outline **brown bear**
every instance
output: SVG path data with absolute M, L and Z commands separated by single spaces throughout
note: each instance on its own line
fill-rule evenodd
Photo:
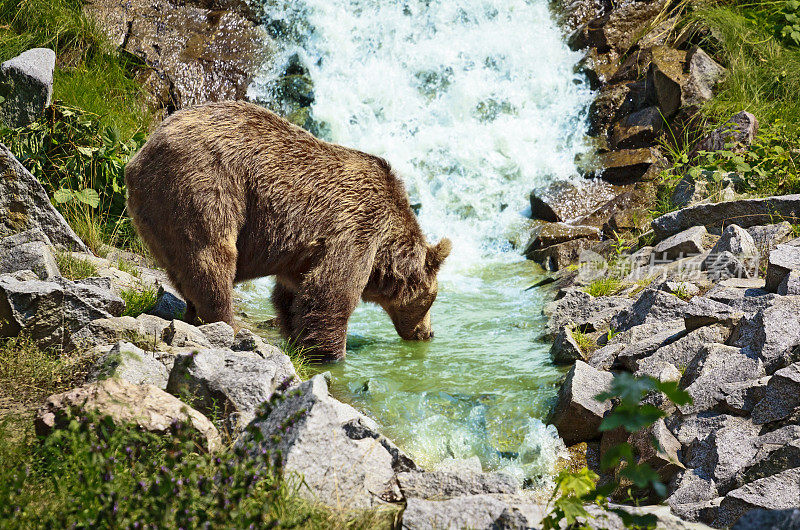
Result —
M 164 121 L 125 168 L 129 211 L 137 230 L 187 302 L 186 320 L 223 321 L 233 325 L 232 289 L 235 282 L 271 275 L 277 276 L 272 298 L 282 332 L 303 347 L 314 361 L 344 358 L 348 319 L 361 299 L 379 304 L 388 313 L 399 335 L 406 340 L 428 340 L 432 335 L 429 312 L 438 292 L 437 272 L 451 250 L 450 240 L 444 239 L 435 246 L 428 245 L 410 206 L 405 187 L 383 158 L 322 141 L 264 108 L 246 102 L 226 102 L 204 105 L 175 113 Z

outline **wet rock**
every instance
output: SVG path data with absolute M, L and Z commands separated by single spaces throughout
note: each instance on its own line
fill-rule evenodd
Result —
M 401 496 L 395 478 L 395 473 L 414 469 L 414 464 L 387 439 L 379 434 L 377 424 L 351 407 L 330 397 L 324 377 L 319 375 L 283 395 L 283 399 L 273 401 L 263 415 L 258 415 L 235 445 L 254 457 L 259 457 L 264 449 L 281 462 L 284 477 L 291 481 L 293 477 L 303 477 L 303 483 L 298 485 L 297 494 L 307 499 L 340 509 L 357 509 L 378 506 L 388 501 L 400 500 Z M 257 437 L 252 433 L 261 432 Z
M 48 237 L 38 227 L 0 240 L 0 274 L 9 273 L 25 270 L 32 270 L 40 280 L 47 280 L 61 276 L 58 266 L 50 249 L 51 245 Z
M 682 319 L 688 304 L 679 298 L 663 291 L 648 288 L 644 290 L 630 308 L 620 312 L 611 319 L 610 326 L 618 332 L 625 331 L 639 325 L 654 322 L 662 322 Z
M 550 355 L 554 363 L 567 365 L 571 364 L 577 360 L 581 360 L 586 361 L 586 357 L 577 343 L 574 338 L 570 327 L 564 326 L 558 333 L 550 350 Z
M 214 348 L 230 348 L 234 342 L 235 334 L 233 328 L 226 323 L 221 321 L 213 323 L 201 325 L 198 328 L 204 335 Z
M 773 422 L 789 417 L 796 408 L 800 406 L 800 363 L 795 363 L 774 373 L 768 382 L 764 397 L 755 407 L 752 412 L 752 418 L 755 423 L 762 424 Z
M 499 496 L 485 495 L 470 495 L 443 501 L 434 501 L 415 498 L 408 499 L 402 518 L 402 529 L 407 530 L 425 530 L 435 528 L 450 529 L 469 528 L 473 529 L 518 528 L 528 528 L 538 524 L 544 513 L 542 506 L 532 501 L 516 501 Z
M 56 56 L 54 51 L 46 48 L 35 48 L 24 52 L 0 65 L 0 121 L 10 128 L 16 128 L 23 127 L 35 121 L 51 103 L 53 88 L 53 78 Z
M 547 328 L 549 334 L 554 335 L 562 328 L 566 326 L 572 326 L 585 332 L 593 332 L 605 329 L 614 315 L 631 306 L 633 302 L 629 298 L 612 296 L 604 297 L 593 297 L 581 290 L 570 290 L 563 298 L 547 304 L 543 311 L 549 318 Z
M 109 351 L 98 359 L 86 380 L 90 382 L 112 378 L 122 379 L 135 385 L 150 384 L 162 390 L 167 388 L 168 371 L 164 364 L 157 360 L 154 355 L 128 342 L 120 341 L 113 345 Z
M 718 518 L 713 525 L 717 527 L 726 527 L 732 525 L 743 516 L 752 510 L 760 509 L 777 510 L 793 509 L 800 505 L 800 468 L 796 468 L 752 482 L 732 491 L 725 497 L 720 506 Z
M 686 329 L 690 331 L 701 327 L 715 324 L 719 324 L 732 329 L 739 323 L 744 316 L 744 313 L 735 309 L 729 305 L 716 301 L 710 298 L 696 296 L 689 301 L 684 312 L 684 321 Z
M 535 250 L 531 250 L 525 254 L 526 258 L 531 260 L 541 265 L 545 270 L 554 271 L 558 271 L 569 265 L 577 260 L 581 252 L 591 247 L 598 242 L 594 239 L 577 239 Z
M 738 347 L 749 348 L 763 360 L 765 368 L 769 374 L 800 359 L 800 296 L 779 296 L 773 300 L 769 306 L 757 312 L 754 316 L 744 319 L 737 330 L 734 340 L 734 345 Z
M 663 239 L 694 226 L 703 225 L 709 228 L 719 228 L 734 219 L 740 227 L 747 228 L 752 226 L 768 224 L 777 217 L 792 218 L 800 218 L 800 195 L 786 195 L 757 199 L 745 199 L 733 201 L 692 206 L 663 215 L 653 220 L 652 226 L 657 239 Z
M 406 472 L 397 474 L 397 478 L 401 491 L 406 499 L 417 498 L 432 500 L 442 500 L 469 495 L 492 494 L 515 494 L 518 488 L 515 480 L 508 476 L 500 473 L 458 473 L 438 471 L 432 472 Z
M 787 244 L 779 244 L 775 249 L 770 252 L 765 278 L 765 289 L 769 292 L 777 292 L 778 288 L 791 271 L 800 271 L 800 247 L 791 246 Z
M 234 413 L 246 424 L 252 419 L 259 404 L 269 400 L 277 389 L 295 386 L 300 383 L 290 359 L 285 354 L 275 355 L 265 359 L 253 352 L 235 352 L 223 349 L 204 349 L 196 352 L 176 357 L 166 388 L 171 394 L 178 396 L 190 396 L 192 405 L 204 414 L 218 413 L 226 417 Z
M 580 185 L 576 185 L 566 182 L 557 182 L 540 191 L 535 190 L 530 193 L 531 218 L 552 222 L 565 222 L 580 218 L 590 213 L 607 201 L 614 197 L 616 190 L 613 185 L 597 180 Z
M 610 133 L 610 146 L 614 149 L 634 149 L 652 146 L 663 129 L 664 119 L 658 107 L 651 106 L 626 116 L 615 124 Z
M 577 239 L 592 240 L 600 240 L 600 232 L 598 228 L 587 226 L 578 226 L 561 223 L 555 223 L 543 222 L 532 231 L 531 237 L 526 246 L 525 254 L 529 255 L 538 250 L 555 245 Z
M 112 378 L 85 385 L 61 394 L 50 396 L 37 413 L 35 424 L 37 435 L 46 436 L 55 428 L 65 428 L 70 418 L 91 412 L 110 416 L 116 424 L 134 423 L 140 430 L 161 434 L 171 432 L 180 423 L 186 424 L 192 431 L 200 447 L 210 452 L 217 451 L 222 445 L 220 437 L 215 427 L 207 418 L 175 397 L 151 385 L 135 385 L 121 379 Z
M 707 242 L 709 238 L 709 234 L 704 226 L 695 226 L 667 238 L 657 244 L 654 251 L 657 256 L 672 260 L 701 254 L 705 251 Z
M 614 376 L 610 373 L 597 370 L 582 361 L 577 361 L 566 377 L 559 391 L 557 402 L 548 419 L 548 424 L 553 424 L 566 445 L 572 445 L 579 442 L 595 439 L 599 436 L 598 428 L 604 416 L 611 408 L 611 402 L 600 402 L 595 399 L 596 395 L 609 390 Z
M 589 108 L 589 134 L 593 136 L 604 136 L 608 128 L 613 124 L 631 113 L 653 106 L 656 102 L 654 87 L 648 80 L 644 79 L 630 83 L 626 82 L 606 85 L 600 88 L 599 93 Z
M 19 281 L 8 275 L 0 276 L 0 335 L 7 337 L 16 336 L 23 330 L 42 348 L 59 347 L 64 346 L 72 333 L 78 330 L 94 319 L 107 318 L 121 314 L 124 309 L 124 301 L 111 292 L 92 286 L 58 278 L 51 282 L 37 281 Z
M 169 345 L 177 347 L 190 346 L 195 346 L 203 348 L 211 348 L 212 346 L 210 342 L 206 337 L 204 333 L 196 327 L 179 320 L 172 320 L 170 324 L 162 333 L 162 340 Z
M 762 255 L 766 255 L 778 245 L 787 241 L 791 238 L 792 232 L 792 225 L 786 221 L 778 223 L 765 225 L 754 226 L 747 229 L 748 233 L 752 236 L 756 247 Z
M 700 151 L 712 152 L 729 149 L 736 151 L 740 151 L 747 148 L 752 143 L 756 136 L 758 131 L 758 122 L 755 116 L 746 111 L 742 111 L 732 117 L 724 124 L 714 130 L 698 142 L 689 158 L 692 158 Z M 731 148 L 730 144 L 734 144 Z
M 679 407 L 682 414 L 689 414 L 718 408 L 725 399 L 724 389 L 728 390 L 732 387 L 726 385 L 733 383 L 742 383 L 765 376 L 763 365 L 759 360 L 747 356 L 748 352 L 741 349 L 721 344 L 705 344 L 696 355 L 687 368 L 681 380 L 681 387 L 686 389 L 692 398 L 693 402 Z
M 732 530 L 800 530 L 800 509 L 790 509 L 783 510 L 774 510 L 756 509 L 749 511 L 744 515 L 739 518 L 737 522 L 733 525 Z
M 27 230 L 39 228 L 55 246 L 67 249 L 88 252 L 88 249 L 69 226 L 63 217 L 52 205 L 42 184 L 26 169 L 16 159 L 4 145 L 0 143 L 0 175 L 4 175 L 0 180 L 0 237 L 5 237 Z
M 589 85 L 592 90 L 596 90 L 609 80 L 614 75 L 618 68 L 619 56 L 614 52 L 601 53 L 595 48 L 589 48 L 584 56 L 575 67 L 576 73 L 583 74 L 589 82 Z
M 653 180 L 665 166 L 665 160 L 656 147 L 635 149 L 624 149 L 608 152 L 601 155 L 602 173 L 602 178 L 612 183 L 620 184 L 643 180 Z
M 627 52 L 636 41 L 645 31 L 654 19 L 660 14 L 667 4 L 665 0 L 656 0 L 651 2 L 639 2 L 623 3 L 619 5 L 606 16 L 601 28 L 602 43 L 607 47 L 614 50 L 620 54 Z

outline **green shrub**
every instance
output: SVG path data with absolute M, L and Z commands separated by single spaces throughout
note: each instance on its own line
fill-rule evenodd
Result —
M 87 260 L 75 257 L 71 252 L 64 252 L 58 251 L 55 255 L 56 261 L 62 276 L 71 280 L 76 280 L 96 276 L 98 273 L 98 269 L 95 264 Z
M 121 298 L 125 301 L 125 309 L 122 315 L 127 316 L 136 317 L 149 310 L 157 303 L 157 291 L 152 288 L 140 289 L 142 288 L 130 288 L 122 290 L 119 294 Z

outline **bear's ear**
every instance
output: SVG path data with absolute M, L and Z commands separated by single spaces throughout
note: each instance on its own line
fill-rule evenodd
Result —
M 452 249 L 452 242 L 447 238 L 443 238 L 440 242 L 433 246 L 429 246 L 427 250 L 426 263 L 428 270 L 434 273 L 438 271 L 444 261 L 448 256 Z

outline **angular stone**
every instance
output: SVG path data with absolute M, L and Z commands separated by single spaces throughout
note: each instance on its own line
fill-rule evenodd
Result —
M 602 178 L 607 181 L 616 184 L 628 183 L 640 180 L 653 180 L 665 165 L 665 160 L 656 147 L 634 149 L 625 149 L 609 152 L 601 155 L 601 164 L 603 168 Z
M 752 143 L 756 136 L 758 131 L 758 122 L 754 115 L 745 111 L 741 111 L 732 117 L 724 124 L 714 130 L 698 142 L 689 158 L 694 158 L 694 155 L 700 151 L 713 152 L 723 150 L 727 150 L 740 151 L 747 148 Z M 732 148 L 729 144 L 734 144 Z
M 660 242 L 655 246 L 654 253 L 659 257 L 663 257 L 667 259 L 674 259 L 702 254 L 706 249 L 706 242 L 709 238 L 709 234 L 704 226 L 695 226 L 691 228 L 667 238 Z
M 706 344 L 700 350 L 689 365 L 681 380 L 681 387 L 685 388 L 692 398 L 694 402 L 679 407 L 680 411 L 685 415 L 717 408 L 724 399 L 723 385 L 744 382 L 764 376 L 764 366 L 759 360 L 747 356 L 747 350 L 721 344 Z
M 611 373 L 599 371 L 581 361 L 577 361 L 566 377 L 559 391 L 556 405 L 550 413 L 547 423 L 554 425 L 567 446 L 599 437 L 598 429 L 604 416 L 611 408 L 611 402 L 599 402 L 595 398 L 598 394 L 609 390 L 613 377 Z
M 555 364 L 571 364 L 577 360 L 586 361 L 586 357 L 575 340 L 569 327 L 565 326 L 558 333 L 550 350 L 550 355 Z
M 182 319 L 185 314 L 187 307 L 185 302 L 176 291 L 171 288 L 161 286 L 158 291 L 156 304 L 147 313 L 167 320 Z
M 646 464 L 656 471 L 663 482 L 668 482 L 681 470 L 686 468 L 680 461 L 681 444 L 667 428 L 663 419 L 659 419 L 652 426 L 632 434 L 628 440 L 638 456 L 638 464 Z
M 0 121 L 10 128 L 16 128 L 23 127 L 35 121 L 51 103 L 53 88 L 53 78 L 56 56 L 54 51 L 46 48 L 35 48 L 26 51 L 0 65 L 0 98 Z
M 274 355 L 283 355 L 281 349 L 273 345 L 265 343 L 263 339 L 256 335 L 250 329 L 242 328 L 236 333 L 231 349 L 235 351 L 250 351 L 258 353 L 263 358 L 267 358 Z
M 685 521 L 693 521 L 708 524 L 712 523 L 718 517 L 718 512 L 722 497 L 696 503 L 688 504 L 676 504 L 670 505 L 670 509 L 673 514 Z
M 757 509 L 751 510 L 739 518 L 732 528 L 732 530 L 800 530 L 800 509 L 793 508 L 782 510 L 775 510 Z
M 775 249 L 770 252 L 765 279 L 766 279 L 765 288 L 768 292 L 777 292 L 779 286 L 791 271 L 800 271 L 800 247 L 791 246 L 786 244 L 779 244 Z
M 800 270 L 792 270 L 786 275 L 778 286 L 777 291 L 777 295 L 787 296 L 800 295 Z
M 640 36 L 644 34 L 653 20 L 660 14 L 667 4 L 666 0 L 657 0 L 652 2 L 640 3 L 634 2 L 620 4 L 606 15 L 605 20 L 601 27 L 602 35 L 602 43 L 607 47 L 614 50 L 621 55 L 628 51 L 636 42 Z
M 284 389 L 297 385 L 300 381 L 288 356 L 281 354 L 264 359 L 253 352 L 237 352 L 221 349 L 206 349 L 176 357 L 166 388 L 171 394 L 182 397 L 188 395 L 193 406 L 206 415 L 216 412 L 226 417 L 235 412 L 240 420 L 246 423 L 252 419 L 259 405 L 269 400 L 278 388 Z
M 663 344 L 650 355 L 645 357 L 633 356 L 628 356 L 626 351 L 618 356 L 618 364 L 632 370 L 636 376 L 650 376 L 655 377 L 663 368 L 668 363 L 680 369 L 684 369 L 689 366 L 703 346 L 712 343 L 723 343 L 730 336 L 730 330 L 718 325 L 703 327 L 685 334 L 670 342 Z
M 686 52 L 663 46 L 657 46 L 652 49 L 651 67 L 649 76 L 655 88 L 659 106 L 667 119 L 674 115 L 681 106 L 681 87 L 686 84 L 686 75 L 684 71 L 686 60 Z
M 613 296 L 605 297 L 594 297 L 580 290 L 570 290 L 564 297 L 546 305 L 543 311 L 549 318 L 547 326 L 548 333 L 552 335 L 557 334 L 560 328 L 570 325 L 585 332 L 599 331 L 605 329 L 614 315 L 630 307 L 633 302 L 629 298 Z
M 141 338 L 140 330 L 141 332 L 140 324 L 137 320 L 129 316 L 102 318 L 93 320 L 71 335 L 70 343 L 67 349 L 70 350 L 81 347 L 86 348 L 103 344 L 115 343 L 121 340 L 131 341 Z
M 565 222 L 574 220 L 589 214 L 606 202 L 614 198 L 616 189 L 614 186 L 599 180 L 594 180 L 575 185 L 568 182 L 555 182 L 543 190 L 535 190 L 530 193 L 531 218 L 552 222 Z
M 718 517 L 713 525 L 717 527 L 726 527 L 732 525 L 743 516 L 752 510 L 760 509 L 779 510 L 793 509 L 800 505 L 800 468 L 794 468 L 750 483 L 728 493 L 721 504 Z
M 639 325 L 654 322 L 661 322 L 682 319 L 688 304 L 679 298 L 663 291 L 648 288 L 644 290 L 630 308 L 620 312 L 611 319 L 610 326 L 617 332 L 625 331 Z
M 710 280 L 716 282 L 732 278 L 750 278 L 750 271 L 753 271 L 754 267 L 748 266 L 731 252 L 725 251 L 717 254 L 711 253 L 703 260 L 701 267 L 702 270 L 708 271 L 708 276 Z
M 654 144 L 664 125 L 664 119 L 658 107 L 651 106 L 631 114 L 616 123 L 611 130 L 610 139 L 611 146 L 615 149 L 634 149 L 648 147 Z
M 290 481 L 302 476 L 302 483 L 297 484 L 297 494 L 309 500 L 340 509 L 357 509 L 378 506 L 387 501 L 400 500 L 401 496 L 395 478 L 397 472 L 408 471 L 415 468 L 414 463 L 378 432 L 377 424 L 348 405 L 341 403 L 329 396 L 324 376 L 318 375 L 283 395 L 285 399 L 271 402 L 264 415 L 259 415 L 236 442 L 236 446 L 255 458 L 262 458 L 264 450 L 279 460 L 285 479 Z
M 581 252 L 591 247 L 597 243 L 596 239 L 575 239 L 540 249 L 530 251 L 525 254 L 526 258 L 540 264 L 545 270 L 552 271 L 558 271 L 575 262 L 578 258 Z
M 501 473 L 475 473 L 434 471 L 432 472 L 406 472 L 397 474 L 397 478 L 401 491 L 406 499 L 415 498 L 421 498 L 431 500 L 442 500 L 469 495 L 492 494 L 511 494 L 516 493 L 518 489 L 517 482 L 512 478 Z
M 224 322 L 223 321 L 201 325 L 198 328 L 205 336 L 214 348 L 229 348 L 234 344 L 235 332 L 231 326 Z
M 718 497 L 718 492 L 714 480 L 702 470 L 698 469 L 687 469 L 676 475 L 669 485 L 669 495 L 665 501 L 675 510 L 675 506 L 684 505 L 691 505 L 710 501 Z
M 484 495 L 470 495 L 442 501 L 436 501 L 414 498 L 408 499 L 402 518 L 402 530 L 454 529 L 468 528 L 478 530 L 486 530 L 502 528 L 531 528 L 537 526 L 544 514 L 544 509 L 540 504 L 529 501 L 521 503 L 500 496 Z
M 800 426 L 794 425 L 790 425 L 759 436 L 756 443 L 757 452 L 748 463 L 738 478 L 736 485 L 740 486 L 775 474 L 786 470 L 800 467 Z
M 694 297 L 689 301 L 684 313 L 684 321 L 686 329 L 690 331 L 697 329 L 701 327 L 715 324 L 719 324 L 732 329 L 739 323 L 744 316 L 744 313 L 735 309 L 728 305 L 706 297 Z
M 63 217 L 52 205 L 43 186 L 11 153 L 4 145 L 0 143 L 0 238 L 26 230 L 40 228 L 54 245 L 67 249 L 88 252 L 87 248 L 70 227 Z
M 757 287 L 749 287 L 743 284 L 741 287 L 731 286 L 731 282 L 747 282 L 748 280 L 733 278 L 722 282 L 706 293 L 705 297 L 729 306 L 736 311 L 744 313 L 745 317 L 751 318 L 760 311 L 771 306 L 777 296 Z
M 738 347 L 749 348 L 763 360 L 768 375 L 800 359 L 800 296 L 777 296 L 769 306 L 759 311 L 755 315 L 742 320 L 734 338 L 733 344 Z
M 109 351 L 98 359 L 86 380 L 92 382 L 112 378 L 119 378 L 135 385 L 150 384 L 162 390 L 166 389 L 169 374 L 164 364 L 158 361 L 154 355 L 128 342 L 119 341 Z
M 759 427 L 746 420 L 733 425 L 727 426 L 715 431 L 712 436 L 711 445 L 707 467 L 713 468 L 713 476 L 719 492 L 723 495 L 737 486 L 736 482 L 738 477 L 753 458 L 758 453 L 758 439 Z
M 530 254 L 537 250 L 577 239 L 589 239 L 600 240 L 600 229 L 588 226 L 577 226 L 561 223 L 557 223 L 541 222 L 532 230 L 530 238 L 526 246 L 525 255 Z
M 749 257 L 758 256 L 758 250 L 750 233 L 737 225 L 731 224 L 726 227 L 721 236 L 711 250 L 711 254 L 717 254 L 728 251 L 737 256 L 744 256 Z
M 779 223 L 766 225 L 754 226 L 747 228 L 748 233 L 752 236 L 755 245 L 761 255 L 766 255 L 778 245 L 787 241 L 791 238 L 792 232 L 792 226 L 787 220 Z
M 204 334 L 196 327 L 179 320 L 172 320 L 170 324 L 162 333 L 162 340 L 169 345 L 177 347 L 190 346 L 197 346 L 203 348 L 212 348 L 211 344 Z
M 789 417 L 800 404 L 800 363 L 795 363 L 787 367 L 779 370 L 774 373 L 768 382 L 764 397 L 755 407 L 752 412 L 752 418 L 755 423 L 760 424 L 769 423 Z
M 0 240 L 0 274 L 9 273 L 25 270 L 32 270 L 40 280 L 48 280 L 60 276 L 59 268 L 50 249 L 52 245 L 49 239 L 40 228 L 35 228 Z
M 606 346 L 598 350 L 590 357 L 589 364 L 595 368 L 606 370 L 629 363 L 633 360 L 642 359 L 650 356 L 661 347 L 677 340 L 686 333 L 680 320 L 671 322 L 643 324 L 620 333 L 613 337 Z
M 111 416 L 116 424 L 134 423 L 141 430 L 162 434 L 170 433 L 179 422 L 189 426 L 201 448 L 213 453 L 223 446 L 219 434 L 213 424 L 204 416 L 175 397 L 151 385 L 136 385 L 115 377 L 105 380 L 85 385 L 61 394 L 50 396 L 37 413 L 35 424 L 37 435 L 46 436 L 55 428 L 63 428 L 67 426 L 70 418 L 90 412 Z
M 745 199 L 726 202 L 696 205 L 663 215 L 653 220 L 652 225 L 657 239 L 663 239 L 694 226 L 703 225 L 709 228 L 719 228 L 730 223 L 733 219 L 740 227 L 744 228 L 771 223 L 776 218 L 800 218 L 800 195 L 786 195 L 755 199 Z
M 713 98 L 713 90 L 722 79 L 726 72 L 725 68 L 718 64 L 699 47 L 694 47 L 687 52 L 688 75 L 686 84 L 682 88 L 681 105 L 698 107 Z
M 610 125 L 631 113 L 635 112 L 656 104 L 656 98 L 653 84 L 644 79 L 633 82 L 625 82 L 605 85 L 601 87 L 597 96 L 589 107 L 589 134 L 593 136 L 600 136 L 604 134 Z
M 769 377 L 763 377 L 758 379 L 749 379 L 745 381 L 726 383 L 720 384 L 720 396 L 719 409 L 723 412 L 740 415 L 745 415 L 750 414 L 758 402 L 760 402 L 765 396 Z

